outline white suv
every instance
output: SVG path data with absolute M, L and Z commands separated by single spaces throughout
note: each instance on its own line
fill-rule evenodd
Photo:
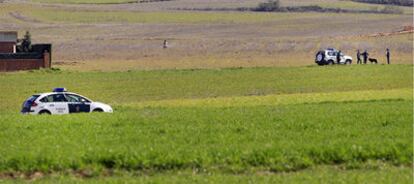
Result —
M 340 60 L 338 63 L 337 59 L 337 55 L 339 52 L 339 51 L 333 48 L 329 48 L 321 51 L 320 51 L 316 54 L 315 63 L 317 63 L 319 65 L 323 65 L 342 64 L 352 64 L 352 58 L 351 56 L 343 55 L 343 53 L 341 51 Z
M 105 112 L 112 113 L 113 111 L 109 105 L 98 102 L 94 102 L 87 98 L 77 94 L 68 92 L 63 88 L 55 88 L 53 92 L 49 93 L 45 93 L 33 95 L 30 97 L 23 103 L 21 113 L 26 114 L 64 114 L 86 112 Z

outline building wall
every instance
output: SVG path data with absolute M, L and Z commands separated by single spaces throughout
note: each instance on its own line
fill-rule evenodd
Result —
M 0 59 L 0 72 L 10 71 L 27 70 L 37 69 L 44 68 L 50 68 L 50 54 L 48 53 L 44 53 L 44 55 L 42 59 Z
M 15 42 L 17 41 L 18 33 L 15 31 L 0 31 L 0 42 Z
M 0 41 L 0 53 L 14 53 L 14 47 L 16 43 L 17 42 L 4 42 Z

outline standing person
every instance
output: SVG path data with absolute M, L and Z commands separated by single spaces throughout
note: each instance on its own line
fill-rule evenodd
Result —
M 164 50 L 165 49 L 168 48 L 168 44 L 167 40 L 164 40 L 163 45 Z
M 390 51 L 388 47 L 386 50 L 387 64 L 390 64 Z
M 367 50 L 366 50 L 362 53 L 363 57 L 364 64 L 366 64 L 368 59 L 369 54 L 368 54 Z
M 361 54 L 359 48 L 357 51 L 357 64 L 362 64 L 361 59 Z
M 341 57 L 341 53 L 340 49 L 337 53 L 336 60 L 337 60 L 337 64 L 340 64 Z

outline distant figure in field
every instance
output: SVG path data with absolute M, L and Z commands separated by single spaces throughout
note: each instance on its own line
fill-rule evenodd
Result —
M 336 57 L 337 63 L 340 64 L 341 56 L 341 50 L 339 50 Z
M 387 64 L 390 64 L 390 51 L 388 47 L 386 50 Z
M 364 64 L 366 64 L 368 59 L 369 53 L 368 54 L 367 50 L 366 50 L 362 53 L 363 57 Z
M 368 59 L 372 65 L 372 63 L 377 64 L 378 62 L 378 60 L 374 58 L 370 58 Z
M 361 54 L 359 48 L 357 51 L 357 64 L 362 64 L 361 58 Z
M 168 44 L 167 40 L 164 40 L 163 45 L 164 50 L 165 49 L 168 48 Z

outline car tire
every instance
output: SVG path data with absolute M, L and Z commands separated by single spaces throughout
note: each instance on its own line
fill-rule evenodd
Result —
M 104 112 L 102 109 L 98 108 L 99 109 L 95 109 L 91 112 L 97 113 L 101 113 Z
M 352 64 L 352 60 L 348 60 L 350 59 L 346 60 L 345 64 L 348 65 Z
M 43 110 L 38 113 L 40 115 L 51 115 L 51 113 L 50 112 L 46 110 Z
M 327 65 L 334 65 L 334 61 L 333 60 L 329 60 L 327 63 Z

